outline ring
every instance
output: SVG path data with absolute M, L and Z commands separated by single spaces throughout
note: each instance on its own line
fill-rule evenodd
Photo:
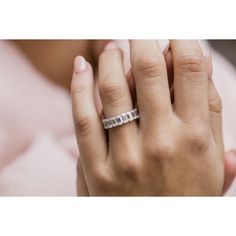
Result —
M 103 120 L 104 129 L 108 129 L 128 123 L 134 120 L 139 119 L 139 116 L 137 108 L 134 109 L 128 112 L 124 113 L 120 115 L 109 118 L 103 119 L 102 122 Z

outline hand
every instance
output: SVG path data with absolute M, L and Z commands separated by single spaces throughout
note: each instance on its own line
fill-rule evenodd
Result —
M 232 150 L 225 152 L 224 159 L 224 170 L 225 174 L 224 179 L 224 185 L 222 194 L 225 194 L 227 190 L 228 190 L 235 178 L 236 174 L 236 149 L 234 150 Z M 172 93 L 173 91 L 173 61 L 170 48 L 168 44 L 163 53 L 166 61 L 167 66 L 169 83 L 171 88 L 170 89 Z M 212 76 L 212 61 L 210 53 L 205 56 L 206 58 L 208 74 L 208 76 L 211 80 Z M 132 87 L 131 89 L 132 91 L 136 88 Z M 210 96 L 209 99 L 211 99 Z
M 231 150 L 225 153 L 224 164 L 225 168 L 225 175 L 224 182 L 223 193 L 224 193 L 228 190 L 234 179 L 236 175 L 236 149 L 232 150 Z
M 205 59 L 197 42 L 193 41 L 171 41 L 174 69 L 174 104 L 171 106 L 167 74 L 165 61 L 162 54 L 154 41 L 131 41 L 131 55 L 132 69 L 135 80 L 140 117 L 139 124 L 133 122 L 109 130 L 108 143 L 95 107 L 93 93 L 93 79 L 91 67 L 80 58 L 77 59 L 72 85 L 73 108 L 76 127 L 76 132 L 81 155 L 81 160 L 89 194 L 94 195 L 215 195 L 221 194 L 223 185 L 223 146 L 221 130 L 221 110 L 218 96 L 212 83 L 208 78 Z M 133 105 L 123 70 L 121 52 L 117 49 L 111 49 L 105 51 L 100 58 L 99 67 L 99 85 L 105 116 L 110 117 L 132 109 Z M 208 97 L 212 97 L 208 103 Z

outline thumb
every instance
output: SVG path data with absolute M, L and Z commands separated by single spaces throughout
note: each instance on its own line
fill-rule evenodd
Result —
M 235 176 L 236 176 L 236 149 L 232 150 L 231 150 L 225 153 L 224 163 L 225 173 L 224 183 L 223 192 L 224 193 L 228 190 L 233 181 Z

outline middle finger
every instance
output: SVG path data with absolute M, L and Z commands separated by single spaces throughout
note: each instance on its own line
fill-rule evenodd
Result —
M 165 122 L 169 121 L 171 117 L 172 111 L 170 96 L 167 73 L 166 65 L 164 57 L 157 43 L 157 41 L 153 40 L 130 40 L 131 54 L 131 62 L 133 73 L 135 78 L 137 97 L 140 114 L 140 125 L 144 132 L 148 133 L 153 132 L 153 128 L 158 126 L 162 127 Z

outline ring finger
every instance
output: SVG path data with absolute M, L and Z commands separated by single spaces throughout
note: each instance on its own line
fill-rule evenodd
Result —
M 128 85 L 123 66 L 123 56 L 121 50 L 117 46 L 115 42 L 112 42 L 107 45 L 104 52 L 101 55 L 99 61 L 99 90 L 103 107 L 104 113 L 105 118 L 108 118 L 120 115 L 120 114 L 131 111 L 133 107 L 132 101 Z M 129 145 L 132 140 L 134 139 L 137 131 L 137 126 L 136 122 L 131 122 L 109 129 L 109 142 L 110 146 L 114 149 L 118 148 L 119 149 L 125 145 Z M 112 144 L 115 142 L 114 146 Z

